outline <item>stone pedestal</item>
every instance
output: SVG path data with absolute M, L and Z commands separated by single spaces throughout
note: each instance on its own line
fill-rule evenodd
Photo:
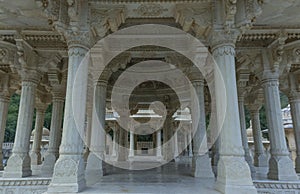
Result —
M 105 129 L 105 121 L 106 91 L 107 83 L 104 81 L 96 81 L 94 88 L 94 100 L 92 118 L 92 125 L 91 138 L 90 153 L 87 161 L 86 172 L 86 177 L 89 184 L 93 181 L 98 180 L 104 175 L 104 171 L 103 164 L 105 149 L 105 138 L 106 134 Z
M 213 178 L 214 176 L 211 165 L 211 161 L 208 155 L 207 139 L 206 128 L 205 109 L 204 92 L 204 80 L 197 80 L 199 81 L 194 81 L 193 84 L 195 91 L 196 96 L 194 97 L 198 99 L 192 99 L 192 121 L 193 129 L 196 129 L 195 134 L 193 140 L 193 144 L 194 150 L 193 148 L 192 169 L 192 175 L 195 177 L 209 178 Z M 199 110 L 194 110 L 194 108 L 199 108 Z M 195 124 L 199 124 L 197 126 L 193 125 Z M 198 107 L 196 104 L 198 101 Z M 200 122 L 196 122 L 197 119 Z
M 43 128 L 45 113 L 46 109 L 48 105 L 44 104 L 39 104 L 37 105 L 36 106 L 36 116 L 35 127 L 35 131 L 33 143 L 32 148 L 30 155 L 31 161 L 31 165 L 39 165 L 42 163 L 41 160 L 41 152 L 40 154 L 41 148 L 41 144 L 43 132 Z
M 9 106 L 10 96 L 6 95 L 0 95 L 0 151 L 0 161 L 3 161 L 2 147 L 4 139 L 6 123 L 8 111 Z M 4 163 L 0 162 L 0 170 L 3 170 L 3 164 Z
M 31 133 L 33 116 L 34 111 L 35 99 L 36 88 L 38 79 L 33 80 L 28 78 L 31 75 L 27 73 L 27 77 L 22 81 L 22 87 L 20 103 L 17 125 L 16 134 L 14 142 L 14 146 L 12 152 L 12 154 L 8 161 L 7 165 L 3 174 L 3 177 L 8 178 L 17 178 L 29 176 L 32 174 L 30 163 L 29 150 L 30 137 Z
M 229 43 L 223 44 L 219 44 L 212 49 L 215 61 L 214 70 L 215 89 L 216 109 L 218 113 L 217 118 L 217 126 L 221 130 L 219 138 L 220 142 L 219 149 L 220 154 L 218 164 L 218 170 L 217 180 L 215 186 L 217 190 L 223 193 L 228 193 L 232 194 L 237 193 L 250 194 L 257 193 L 256 189 L 253 184 L 251 177 L 250 169 L 244 158 L 244 151 L 241 140 L 241 134 L 239 118 L 239 114 L 237 94 L 235 63 L 235 51 L 233 43 Z
M 291 95 L 289 99 L 292 117 L 293 123 L 294 132 L 295 136 L 296 144 L 296 151 L 297 155 L 295 163 L 295 168 L 297 173 L 300 173 L 300 92 L 298 92 L 293 95 Z
M 49 146 L 47 151 L 44 157 L 44 161 L 41 168 L 42 174 L 48 175 L 52 175 L 55 163 L 59 155 L 58 150 L 59 152 L 59 146 L 61 142 L 61 132 L 62 134 L 61 128 L 63 112 L 64 98 L 63 96 L 55 96 L 54 94 L 53 98 L 52 103 L 53 101 L 52 109 L 52 113 L 50 129 Z
M 83 158 L 83 141 L 81 135 L 83 136 L 84 132 L 86 103 L 87 83 L 88 69 L 87 65 L 80 65 L 87 52 L 87 49 L 78 45 L 69 46 L 68 56 L 69 54 L 68 69 L 68 74 L 66 96 L 64 120 L 62 138 L 59 153 L 59 158 L 56 162 L 51 183 L 48 187 L 47 193 L 78 192 L 84 189 L 86 184 L 85 182 L 84 171 L 85 164 Z M 76 79 L 80 78 L 80 84 L 75 84 Z
M 259 113 L 259 109 L 254 109 L 248 108 L 250 109 L 250 113 L 252 124 L 253 135 L 255 151 L 254 158 L 254 166 L 259 167 L 267 167 L 268 165 L 268 159 L 265 153 L 262 141 L 262 136 L 260 122 Z
M 283 126 L 280 101 L 278 77 L 276 76 L 270 76 L 263 79 L 262 82 L 264 92 L 267 121 L 269 129 L 269 134 L 271 149 L 270 148 L 271 157 L 269 161 L 269 167 L 268 178 L 278 180 L 298 180 L 298 177 L 294 169 L 292 161 L 289 156 L 289 152 L 287 148 Z

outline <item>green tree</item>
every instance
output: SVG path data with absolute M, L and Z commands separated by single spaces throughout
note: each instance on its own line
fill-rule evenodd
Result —
M 18 114 L 20 99 L 20 95 L 16 94 L 13 94 L 11 98 L 9 107 L 7 120 L 6 125 L 5 135 L 4 138 L 4 142 L 13 142 L 15 137 L 15 133 L 17 124 Z M 45 113 L 44 126 L 49 129 L 50 128 L 51 120 L 52 105 L 49 105 Z M 35 113 L 34 111 L 34 115 L 32 128 L 34 128 L 35 120 Z

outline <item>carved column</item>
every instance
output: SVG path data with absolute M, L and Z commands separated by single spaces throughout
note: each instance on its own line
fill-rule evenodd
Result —
M 20 103 L 15 139 L 11 157 L 8 160 L 8 162 L 4 172 L 3 177 L 8 178 L 17 178 L 29 176 L 32 174 L 30 163 L 29 150 L 30 139 L 34 109 L 36 89 L 39 78 L 38 72 L 33 70 L 25 70 L 24 68 L 22 76 L 22 87 Z
M 88 65 L 80 65 L 87 52 L 87 48 L 78 44 L 69 43 L 68 56 L 69 54 L 66 97 L 62 139 L 59 152 L 59 158 L 56 162 L 53 175 L 52 181 L 48 188 L 48 193 L 69 192 L 78 192 L 85 188 L 84 168 L 83 151 L 83 142 L 82 137 L 84 133 L 86 102 L 87 85 Z M 75 84 L 76 79 L 80 78 L 80 84 Z M 75 39 L 80 37 L 82 35 L 79 34 Z
M 252 176 L 254 173 L 255 175 L 255 170 L 253 164 L 252 159 L 250 155 L 248 143 L 248 141 L 246 129 L 245 111 L 244 106 L 244 95 L 240 93 L 242 93 L 243 92 L 239 92 L 238 101 L 239 112 L 240 122 L 241 130 L 242 142 L 245 154 L 245 159 L 248 164 L 250 168 Z M 242 88 L 238 88 L 241 89 L 242 91 Z
M 217 190 L 223 193 L 255 193 L 257 192 L 252 182 L 250 170 L 244 158 L 244 150 L 242 146 L 238 104 L 235 65 L 235 54 L 234 41 L 231 42 L 231 37 L 227 37 L 226 32 L 220 32 L 221 40 L 216 39 L 219 37 L 214 37 L 215 41 L 212 50 L 213 56 L 215 60 L 214 71 L 216 109 L 218 113 L 225 112 L 225 115 L 217 114 L 217 127 L 221 130 L 219 138 L 220 138 L 219 152 L 220 154 L 218 164 L 216 187 Z
M 95 181 L 104 175 L 105 171 L 103 166 L 103 162 L 105 155 L 105 138 L 106 134 L 105 129 L 105 124 L 106 102 L 106 94 L 107 82 L 102 80 L 98 81 L 94 85 L 94 100 L 92 118 L 92 127 L 91 138 L 90 153 L 87 161 L 86 172 L 86 176 L 88 181 L 92 180 Z
M 194 80 L 192 83 L 195 90 L 196 97 L 195 95 L 196 99 L 192 99 L 192 123 L 193 127 L 192 128 L 196 130 L 193 139 L 193 147 L 192 170 L 192 174 L 194 177 L 213 178 L 214 176 L 212 171 L 210 159 L 208 153 L 207 141 L 206 126 L 205 110 L 204 89 L 204 80 L 202 79 L 200 80 Z M 199 108 L 199 110 L 194 110 L 194 108 Z M 199 124 L 196 127 L 195 124 Z
M 187 133 L 184 129 L 184 133 L 183 131 L 184 135 L 183 133 L 184 143 L 184 155 L 186 156 L 188 151 L 187 138 Z
M 130 139 L 129 152 L 129 156 L 127 157 L 131 158 L 129 157 L 134 157 L 134 135 L 133 131 L 130 131 Z
M 300 173 L 300 92 L 292 91 L 289 97 L 289 99 L 290 105 L 292 118 L 293 122 L 293 126 L 296 143 L 296 149 L 297 155 L 295 163 L 297 173 Z
M 278 180 L 299 180 L 293 166 L 293 163 L 289 156 L 289 152 L 287 148 L 283 126 L 280 100 L 278 76 L 271 73 L 265 72 L 265 75 L 262 80 L 262 84 L 264 92 L 267 121 L 269 129 L 269 134 L 271 149 L 270 148 L 271 157 L 269 161 L 269 167 L 268 178 Z
M 161 147 L 161 130 L 157 130 L 156 134 L 157 136 L 156 141 L 157 141 L 156 145 L 157 143 L 156 148 L 156 156 L 159 160 L 162 158 L 162 154 L 161 150 L 162 152 Z
M 61 142 L 61 136 L 62 132 L 61 128 L 62 124 L 63 112 L 65 93 L 65 92 L 58 88 L 56 90 L 54 87 L 52 94 L 53 94 L 52 101 L 52 109 L 51 122 L 50 129 L 49 146 L 45 155 L 41 170 L 42 170 L 42 174 L 48 175 L 52 175 L 55 163 L 59 156 L 59 146 Z
M 9 105 L 10 99 L 10 95 L 6 94 L 0 94 L 0 161 L 3 161 L 2 147 L 4 139 L 6 123 L 7 119 Z M 3 164 L 4 163 L 0 162 L 0 170 L 3 170 Z
M 188 145 L 189 143 L 188 150 L 188 156 L 191 157 L 193 156 L 193 152 L 192 137 L 192 133 L 191 129 L 189 129 L 188 134 Z
M 41 148 L 41 143 L 43 131 L 43 127 L 45 115 L 45 112 L 48 106 L 48 104 L 38 103 L 36 103 L 36 113 L 35 128 L 34 141 L 33 139 L 32 149 L 30 155 L 31 161 L 31 165 L 40 165 L 41 163 L 41 152 L 40 154 Z
M 211 160 L 212 164 L 213 170 L 215 177 L 217 177 L 217 169 L 219 158 L 219 138 L 217 138 L 213 146 L 212 147 L 212 151 L 213 155 L 212 158 L 212 162 Z
M 254 159 L 254 166 L 259 167 L 267 167 L 268 163 L 268 159 L 265 153 L 262 141 L 262 135 L 260 123 L 259 112 L 260 107 L 250 106 L 249 108 L 251 120 L 252 122 L 252 127 L 254 143 L 255 150 Z
M 92 133 L 91 135 L 92 127 L 92 110 L 91 111 L 92 107 L 89 108 L 87 108 L 86 123 L 85 140 L 85 145 L 86 143 L 85 147 L 84 158 L 85 162 L 87 162 L 88 157 L 90 153 L 91 137 Z
M 174 134 L 173 138 L 174 140 L 174 144 L 173 142 L 174 146 L 174 158 L 178 157 L 179 153 L 178 152 L 178 138 L 177 131 L 175 131 Z
M 124 138 L 127 138 L 126 134 L 127 134 L 125 130 L 120 127 L 119 128 L 119 144 L 118 157 L 118 161 L 125 161 L 126 159 L 126 150 L 125 143 L 126 139 Z
M 172 146 L 172 134 L 173 136 L 172 129 L 172 115 L 171 111 L 168 111 L 165 122 L 164 131 L 164 154 L 163 152 L 164 158 L 167 162 L 168 161 L 172 160 L 174 157 Z
M 113 130 L 113 145 L 112 152 L 112 156 L 115 157 L 117 156 L 117 130 L 115 127 Z

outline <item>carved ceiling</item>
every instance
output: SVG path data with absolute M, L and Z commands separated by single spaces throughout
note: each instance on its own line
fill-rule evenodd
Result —
M 118 30 L 124 28 L 134 25 L 151 23 L 167 25 L 182 29 L 200 39 L 205 45 L 209 45 L 205 41 L 211 32 L 211 28 L 214 21 L 213 12 L 215 1 L 211 0 L 89 0 L 89 6 L 91 30 L 94 35 L 100 38 Z M 299 72 L 300 66 L 299 52 L 300 26 L 300 0 L 261 0 L 253 1 L 249 0 L 246 9 L 247 14 L 254 10 L 255 14 L 247 15 L 252 26 L 243 29 L 243 34 L 238 40 L 236 45 L 237 53 L 241 53 L 245 56 L 249 57 L 252 62 L 247 62 L 248 59 L 237 57 L 239 67 L 246 65 L 251 73 L 258 67 L 252 64 L 258 59 L 250 56 L 256 52 L 263 48 L 269 48 L 274 56 L 271 56 L 272 60 L 276 60 L 286 62 L 285 67 L 280 70 L 284 71 Z M 59 2 L 59 0 L 2 0 L 0 3 L 0 40 L 14 44 L 16 44 L 15 39 L 23 39 L 36 51 L 42 53 L 46 52 L 53 53 L 58 52 L 62 57 L 66 56 L 67 44 L 65 39 L 52 24 L 58 16 L 56 15 L 58 11 L 53 2 Z M 123 58 L 113 60 L 115 67 L 112 66 L 112 79 L 116 79 L 121 72 L 130 65 L 149 59 L 154 59 L 167 61 L 174 52 L 167 49 L 150 46 L 132 49 L 123 55 L 131 56 L 127 59 Z M 281 48 L 278 41 L 284 33 L 286 47 Z M 5 63 L 1 64 L 1 71 L 8 71 L 9 65 Z M 43 6 L 45 7 L 53 5 L 50 10 L 43 10 Z M 290 54 L 279 54 L 283 50 L 288 51 Z M 229 12 L 228 18 L 229 22 L 232 16 Z M 251 3 L 257 1 L 257 5 Z M 261 8 L 261 14 L 257 14 L 260 10 Z M 286 58 L 292 59 L 289 62 Z M 68 14 L 66 9 L 64 14 Z

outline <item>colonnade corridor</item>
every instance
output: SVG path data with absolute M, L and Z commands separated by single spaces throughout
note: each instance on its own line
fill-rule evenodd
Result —
M 0 0 L 0 149 L 10 144 L 9 152 L 0 153 L 0 193 L 11 194 L 121 193 L 171 193 L 274 194 L 300 194 L 300 11 L 300 0 Z M 289 131 L 295 136 L 287 140 L 282 110 L 289 104 L 290 110 Z M 247 129 L 251 119 L 252 124 L 250 140 Z M 286 95 L 286 104 L 282 102 L 281 95 Z M 19 97 L 18 103 L 13 100 L 15 96 Z
M 189 194 L 193 193 L 214 194 L 221 194 L 214 189 L 214 178 L 206 179 L 208 178 L 196 178 L 191 175 L 191 160 L 189 161 L 175 162 L 171 162 L 162 166 L 156 168 L 145 170 L 132 170 L 122 169 L 109 165 L 106 166 L 107 171 L 106 175 L 102 177 L 100 181 L 92 185 L 87 185 L 87 189 L 82 193 L 176 193 Z

